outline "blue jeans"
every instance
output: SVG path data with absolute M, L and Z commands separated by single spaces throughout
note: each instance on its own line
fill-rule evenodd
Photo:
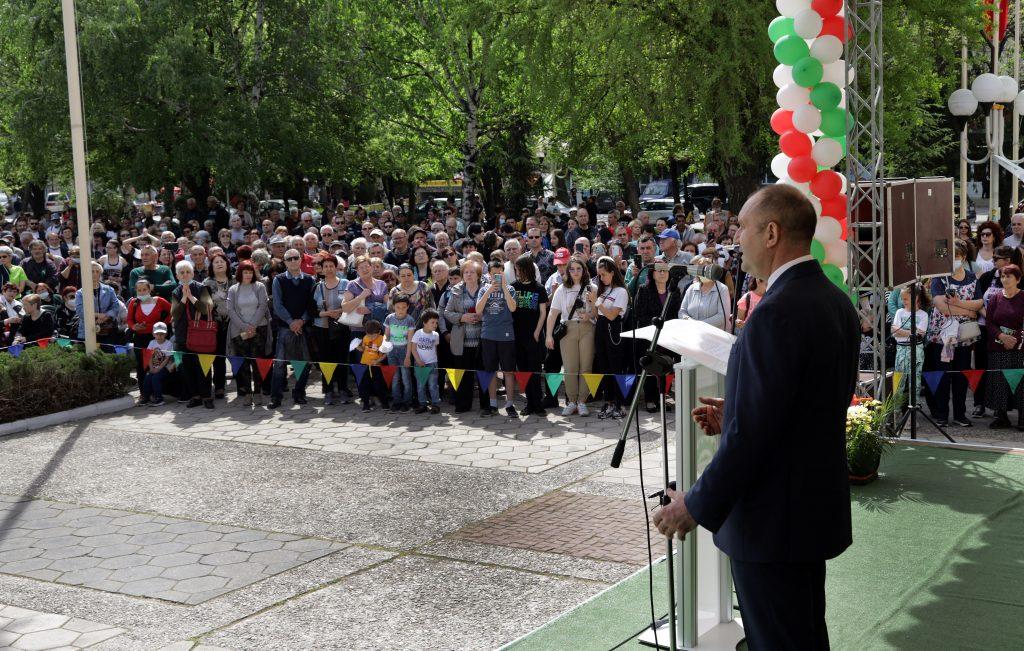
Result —
M 164 379 L 170 374 L 166 368 L 162 368 L 155 373 L 148 371 L 144 377 L 141 389 L 141 397 L 144 399 L 152 399 L 159 402 L 163 399 L 162 392 L 162 386 Z
M 305 329 L 301 335 L 296 335 L 287 327 L 280 327 L 278 331 L 278 335 L 272 381 L 271 398 L 278 401 L 282 398 L 287 374 L 288 360 L 303 360 L 308 362 L 310 357 L 305 337 Z M 302 373 L 297 377 L 292 393 L 293 398 L 305 397 L 305 390 L 309 374 L 311 369 L 308 363 Z
M 420 406 L 424 406 L 428 403 L 435 405 L 439 405 L 440 399 L 438 385 L 438 375 L 436 363 L 424 365 L 432 369 L 425 382 L 419 383 L 417 389 Z M 429 389 L 430 401 L 427 400 L 427 393 Z
M 393 377 L 392 386 L 392 400 L 395 405 L 408 405 L 412 400 L 413 391 L 412 378 L 412 369 L 408 367 L 404 366 L 407 350 L 407 346 L 395 346 L 388 354 L 388 364 L 397 367 L 397 371 Z

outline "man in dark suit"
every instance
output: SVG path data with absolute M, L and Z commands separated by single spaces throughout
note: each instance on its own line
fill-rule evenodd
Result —
M 798 190 L 784 184 L 761 189 L 746 202 L 739 216 L 744 271 L 767 280 L 768 289 L 756 309 L 750 314 L 729 358 L 725 400 L 705 398 L 692 415 L 707 434 L 722 434 L 719 450 L 687 494 L 668 492 L 672 502 L 655 513 L 655 522 L 662 534 L 683 536 L 699 524 L 714 533 L 715 544 L 729 556 L 749 649 L 828 649 L 825 615 L 825 561 L 841 554 L 852 542 L 849 487 L 845 449 L 845 415 L 854 390 L 858 364 L 858 318 L 849 298 L 825 277 L 818 262 L 809 253 L 817 219 L 812 205 Z

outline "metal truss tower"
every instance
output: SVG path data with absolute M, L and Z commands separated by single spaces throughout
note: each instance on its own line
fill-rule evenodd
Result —
M 886 276 L 884 215 L 885 211 L 883 113 L 883 19 L 882 0 L 847 0 L 845 4 L 847 24 L 853 33 L 844 46 L 848 80 L 846 100 L 852 120 L 847 132 L 848 226 L 848 286 L 860 298 L 859 311 L 873 323 L 872 347 L 874 379 L 871 394 L 880 399 L 884 398 L 886 369 L 885 348 Z

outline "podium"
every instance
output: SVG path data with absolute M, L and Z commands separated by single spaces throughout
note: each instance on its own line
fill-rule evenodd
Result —
M 713 326 L 689 319 L 676 319 L 665 323 L 657 344 L 681 356 L 682 360 L 674 366 L 675 418 L 675 477 L 679 491 L 688 491 L 715 454 L 719 438 L 705 435 L 690 416 L 692 409 L 698 406 L 698 396 L 722 396 L 728 360 L 735 337 Z M 674 548 L 673 576 L 668 577 L 674 587 L 677 649 L 691 649 L 699 651 L 732 651 L 744 636 L 741 621 L 733 615 L 732 579 L 728 558 L 714 546 L 711 533 L 699 526 Z M 645 646 L 670 649 L 670 623 L 659 624 L 657 631 L 649 629 L 640 636 L 639 642 Z M 653 326 L 622 334 L 649 341 L 655 332 Z

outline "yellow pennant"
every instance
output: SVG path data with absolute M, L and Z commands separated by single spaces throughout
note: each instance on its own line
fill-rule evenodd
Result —
M 454 387 L 457 391 L 462 380 L 465 370 L 461 369 L 454 369 L 450 368 L 446 369 L 447 375 L 453 387 Z
M 212 363 L 217 355 L 211 354 L 199 354 L 197 355 L 204 377 L 209 374 Z
M 319 366 L 326 382 L 329 384 L 332 380 L 333 375 L 338 365 L 337 363 L 332 363 L 320 362 Z
M 894 371 L 892 377 L 892 382 L 893 392 L 898 391 L 900 387 L 900 383 L 904 374 L 904 372 Z
M 598 388 L 604 376 L 603 374 L 586 373 L 582 375 L 592 397 L 595 396 Z

